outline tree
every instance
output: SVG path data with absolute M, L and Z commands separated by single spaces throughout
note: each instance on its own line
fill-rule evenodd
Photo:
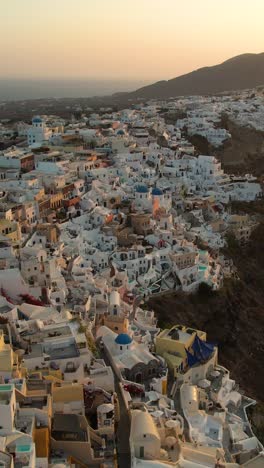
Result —
M 205 282 L 201 282 L 199 285 L 198 292 L 198 294 L 204 296 L 208 296 L 212 294 L 212 288 L 209 284 Z
M 186 198 L 187 194 L 187 190 L 186 186 L 182 185 L 181 192 L 182 197 L 185 198 Z
M 95 149 L 96 147 L 96 139 L 95 141 L 94 139 L 90 141 L 89 145 L 90 149 Z
M 240 246 L 238 241 L 235 236 L 232 232 L 231 232 L 226 235 L 226 240 L 228 252 L 231 254 L 232 253 L 234 253 L 240 249 Z

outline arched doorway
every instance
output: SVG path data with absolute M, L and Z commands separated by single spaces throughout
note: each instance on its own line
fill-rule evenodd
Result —
M 142 374 L 143 373 L 139 372 L 135 375 L 135 379 L 136 383 L 142 383 Z

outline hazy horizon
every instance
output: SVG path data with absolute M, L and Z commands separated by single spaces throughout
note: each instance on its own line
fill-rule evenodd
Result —
M 0 101 L 40 99 L 55 98 L 86 98 L 108 96 L 115 93 L 130 92 L 158 81 L 158 79 L 148 80 L 111 79 L 91 78 L 60 77 L 54 78 L 30 78 L 26 77 L 18 78 L 12 78 L 8 77 L 4 78 L 0 78 Z M 189 70 L 187 74 L 192 72 L 196 70 Z M 227 60 L 234 58 L 228 56 Z M 209 67 L 205 63 L 203 67 Z M 171 77 L 176 78 L 177 76 Z
M 65 78 L 49 79 L 28 79 L 24 78 L 20 79 L 0 78 L 0 100 L 2 101 L 38 99 L 57 98 L 78 98 L 110 95 L 119 92 L 133 91 L 134 90 L 149 83 L 148 81 L 111 80 L 101 80 Z
M 231 0 L 200 0 L 190 0 L 184 3 L 177 0 L 98 0 L 12 0 L 3 4 L 1 10 L 1 31 L 0 54 L 1 65 L 0 78 L 44 80 L 51 79 L 121 81 L 136 81 L 149 82 L 172 78 L 204 66 L 211 66 L 222 62 L 231 57 L 245 53 L 258 53 L 264 51 L 263 30 L 264 4 L 262 0 Z

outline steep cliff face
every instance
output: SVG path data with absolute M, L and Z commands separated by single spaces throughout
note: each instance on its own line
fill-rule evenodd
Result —
M 264 224 L 260 224 L 258 228 L 253 232 L 250 244 L 242 249 L 238 246 L 230 249 L 228 253 L 233 259 L 237 267 L 240 281 L 227 281 L 223 289 L 218 292 L 207 293 L 202 291 L 192 295 L 174 293 L 154 298 L 149 300 L 148 307 L 153 308 L 157 314 L 161 325 L 181 323 L 204 330 L 208 333 L 209 340 L 216 341 L 219 346 L 219 361 L 230 370 L 233 377 L 248 394 L 264 403 L 263 388 L 264 342 L 264 258 L 263 240 L 264 236 Z
M 225 143 L 219 150 L 213 152 L 223 163 L 225 167 L 232 166 L 237 166 L 241 165 L 243 170 L 247 167 L 258 176 L 264 169 L 264 132 L 255 129 L 251 127 L 241 126 L 232 121 L 233 120 L 226 118 L 222 125 L 225 128 L 232 134 L 232 138 Z M 259 163 L 263 158 L 263 164 L 259 165 Z
M 242 126 L 233 121 L 229 118 L 225 117 L 218 127 L 225 128 L 231 134 L 231 138 L 225 141 L 222 147 L 216 148 L 211 145 L 205 137 L 196 134 L 188 137 L 189 141 L 196 147 L 198 153 L 201 154 L 215 155 L 223 164 L 225 171 L 229 173 L 239 173 L 243 174 L 248 173 L 253 173 L 255 176 L 260 177 L 264 174 L 264 132 L 250 127 Z

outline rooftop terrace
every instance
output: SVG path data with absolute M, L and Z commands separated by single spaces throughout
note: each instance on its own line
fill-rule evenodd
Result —
M 52 425 L 51 437 L 56 440 L 63 441 L 70 441 L 83 442 L 88 440 L 88 435 L 86 429 L 81 427 L 81 421 L 78 415 L 70 414 L 55 414 Z
M 187 343 L 190 339 L 191 336 L 197 333 L 197 330 L 180 325 L 177 325 L 171 329 L 167 329 L 162 332 L 159 336 L 159 338 L 167 339 L 177 341 L 184 343 Z
M 3 405 L 9 405 L 11 397 L 11 392 L 0 392 L 0 406 Z

